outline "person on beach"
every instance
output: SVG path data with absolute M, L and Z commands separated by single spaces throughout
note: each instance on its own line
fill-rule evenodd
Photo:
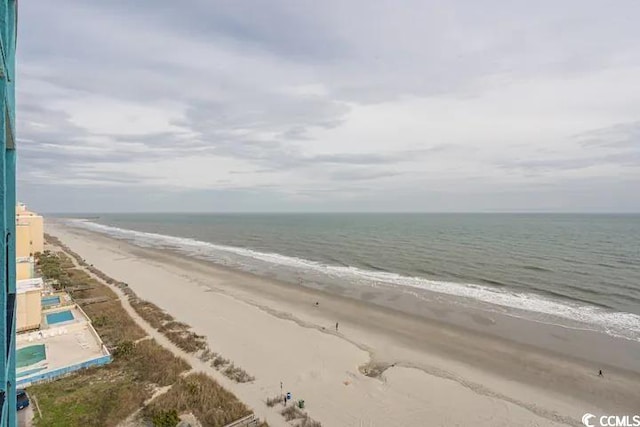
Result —
M 340 323 L 336 322 L 336 331 L 338 331 L 339 324 Z
M 599 372 L 598 376 L 603 377 L 603 371 L 601 370 L 599 370 Z

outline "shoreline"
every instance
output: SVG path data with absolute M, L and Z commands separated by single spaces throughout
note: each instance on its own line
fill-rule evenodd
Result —
M 139 246 L 167 250 L 179 256 L 201 260 L 223 269 L 246 273 L 253 276 L 324 291 L 436 320 L 440 320 L 480 332 L 488 331 L 494 335 L 516 341 L 520 338 L 519 332 L 514 334 L 508 327 L 510 323 L 519 322 L 524 325 L 532 323 L 607 335 L 616 340 L 621 338 L 640 343 L 640 312 L 621 310 L 556 293 L 529 291 L 501 286 L 486 286 L 483 278 L 461 282 L 434 277 L 412 276 L 390 271 L 368 270 L 355 266 L 326 264 L 322 261 L 300 258 L 296 255 L 267 252 L 240 246 L 227 246 L 191 237 L 159 234 L 115 227 L 81 220 L 71 226 L 129 242 L 141 240 Z M 569 355 L 578 353 L 597 364 L 605 363 L 637 370 L 637 360 L 613 361 L 598 356 L 590 357 L 592 337 L 586 337 L 587 345 L 580 348 L 571 348 L 563 353 Z M 535 342 L 536 346 L 543 347 L 551 340 L 551 336 L 535 336 L 543 329 L 530 327 L 524 344 Z M 558 351 L 557 343 L 547 350 Z M 415 299 L 423 300 L 417 305 Z
M 350 407 L 336 412 L 336 407 L 331 408 L 332 393 L 357 388 L 370 395 L 378 392 L 381 384 L 394 389 L 373 399 L 351 396 L 355 403 L 369 408 L 372 420 L 384 419 L 385 414 L 370 406 L 380 405 L 393 406 L 386 415 L 388 420 L 397 421 L 402 415 L 401 407 L 417 409 L 392 393 L 398 385 L 414 404 L 425 394 L 437 402 L 439 392 L 425 388 L 444 381 L 448 385 L 456 384 L 454 393 L 439 405 L 453 410 L 461 396 L 472 393 L 474 403 L 468 404 L 482 412 L 487 400 L 522 413 L 521 423 L 509 417 L 507 425 L 525 425 L 524 420 L 532 417 L 549 425 L 561 424 L 578 425 L 581 415 L 586 412 L 620 413 L 633 410 L 640 399 L 640 374 L 607 366 L 604 379 L 596 378 L 597 368 L 588 362 L 456 327 L 359 301 L 222 268 L 200 260 L 189 259 L 166 250 L 136 247 L 126 242 L 88 231 L 64 226 L 47 224 L 48 231 L 104 272 L 127 283 L 138 295 L 155 303 L 206 336 L 214 349 L 218 348 L 257 377 L 256 383 L 249 387 L 260 388 L 264 400 L 279 389 L 278 374 L 268 373 L 279 365 L 287 371 L 289 354 L 285 345 L 314 347 L 319 336 L 329 338 L 328 349 L 339 348 L 339 357 L 316 347 L 299 355 L 305 363 L 314 364 L 313 360 L 335 358 L 332 369 L 317 373 L 317 378 L 337 380 L 323 387 L 295 372 L 309 370 L 303 366 L 291 367 L 294 372 L 286 374 L 308 399 L 311 417 L 332 425 L 356 425 L 354 414 L 367 412 Z M 241 330 L 233 336 L 211 323 L 217 317 L 209 308 L 229 304 L 234 303 L 227 320 L 233 318 Z M 266 361 L 251 357 L 251 343 L 265 339 L 264 334 L 273 335 L 265 342 L 277 340 L 279 344 L 264 354 Z M 366 377 L 358 372 L 358 367 L 370 363 L 370 358 L 374 364 L 395 365 L 384 372 L 382 380 Z M 279 325 L 273 330 L 242 323 L 242 317 L 250 314 L 263 321 Z M 277 328 L 285 328 L 300 335 L 293 343 Z M 185 306 L 184 293 L 198 294 L 198 301 Z M 344 367 L 354 387 L 344 386 L 335 377 L 345 377 Z M 400 425 L 417 421 L 409 414 Z M 341 324 L 337 334 L 331 328 L 337 319 Z M 313 307 L 314 301 L 320 301 L 320 307 Z M 136 269 L 144 270 L 142 277 Z

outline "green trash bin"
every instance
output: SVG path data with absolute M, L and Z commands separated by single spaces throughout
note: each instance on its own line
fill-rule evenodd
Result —
M 298 403 L 299 408 L 302 409 L 303 409 L 305 404 L 304 400 L 299 400 Z

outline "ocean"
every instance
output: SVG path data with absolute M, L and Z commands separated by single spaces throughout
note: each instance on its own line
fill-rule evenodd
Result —
M 366 289 L 389 289 L 434 302 L 440 298 L 532 320 L 594 330 L 640 342 L 640 215 L 534 214 L 355 214 L 102 214 L 67 220 L 74 225 L 96 231 L 146 247 L 159 247 L 180 252 L 227 267 L 311 287 L 332 291 L 360 289 L 354 295 L 367 295 Z

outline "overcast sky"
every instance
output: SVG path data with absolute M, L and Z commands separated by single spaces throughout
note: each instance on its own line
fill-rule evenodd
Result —
M 640 1 L 428 1 L 328 0 L 318 1 L 33 0 L 20 2 L 18 48 L 18 86 L 19 198 L 43 212 L 180 211 L 640 211 Z

